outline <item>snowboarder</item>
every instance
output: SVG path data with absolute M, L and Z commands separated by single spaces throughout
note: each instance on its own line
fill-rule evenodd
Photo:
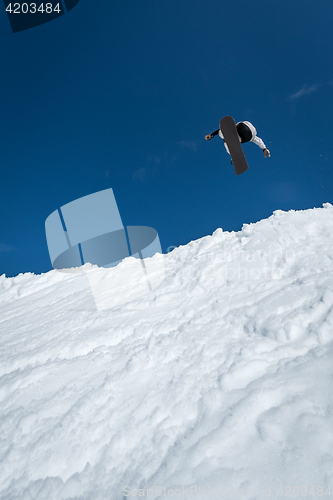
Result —
M 270 151 L 266 147 L 263 141 L 257 136 L 257 132 L 255 127 L 248 121 L 238 122 L 236 125 L 238 136 L 240 143 L 253 142 L 259 146 L 263 150 L 265 158 L 270 156 Z M 207 141 L 212 139 L 214 136 L 218 135 L 224 140 L 224 138 L 220 129 L 219 129 L 214 132 L 205 136 L 205 138 Z M 229 149 L 225 141 L 224 141 L 224 145 L 229 155 L 230 154 Z

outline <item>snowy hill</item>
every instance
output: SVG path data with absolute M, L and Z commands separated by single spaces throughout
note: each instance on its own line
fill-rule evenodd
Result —
M 165 280 L 147 295 L 133 298 L 128 288 L 125 303 L 97 310 L 87 276 L 102 272 L 92 268 L 80 274 L 52 271 L 43 275 L 26 274 L 0 280 L 0 500 L 117 500 L 123 498 L 148 497 L 215 498 L 241 496 L 248 498 L 300 496 L 329 498 L 333 491 L 333 206 L 326 202 L 322 208 L 296 212 L 277 211 L 269 218 L 230 233 L 218 229 L 213 234 L 178 248 L 166 255 L 157 254 L 150 260 L 165 263 Z M 103 280 L 112 296 L 112 282 L 130 283 L 136 259 L 128 258 L 115 268 L 102 270 Z

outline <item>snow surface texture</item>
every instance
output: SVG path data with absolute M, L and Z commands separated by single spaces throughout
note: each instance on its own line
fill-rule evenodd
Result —
M 85 268 L 85 274 L 65 273 L 54 271 L 41 275 L 26 274 L 0 280 L 0 500 L 118 500 L 124 498 L 162 498 L 174 496 L 180 498 L 281 497 L 295 494 L 312 499 L 321 496 L 328 500 L 327 487 L 333 489 L 333 206 L 327 202 L 322 208 L 295 212 L 277 211 L 269 218 L 230 233 L 218 229 L 213 234 L 178 248 L 166 255 L 157 254 L 149 260 L 164 262 L 165 279 L 156 289 L 132 300 L 127 286 L 128 302 L 98 311 L 86 275 L 102 271 Z M 102 270 L 111 295 L 114 281 L 130 285 L 131 269 L 138 262 L 129 257 L 115 268 Z M 109 300 L 104 290 L 102 300 Z

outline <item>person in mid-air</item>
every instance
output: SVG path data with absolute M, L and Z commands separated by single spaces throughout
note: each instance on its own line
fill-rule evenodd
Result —
M 255 127 L 251 123 L 247 121 L 239 122 L 236 125 L 239 141 L 242 143 L 250 142 L 250 141 L 256 144 L 263 150 L 265 158 L 270 156 L 270 151 L 266 147 L 262 139 L 257 136 L 257 132 Z M 214 132 L 205 136 L 205 138 L 207 141 L 212 139 L 214 136 L 218 135 L 224 140 L 222 133 L 220 129 L 219 129 Z M 228 147 L 225 141 L 224 141 L 224 145 L 229 155 L 230 153 Z

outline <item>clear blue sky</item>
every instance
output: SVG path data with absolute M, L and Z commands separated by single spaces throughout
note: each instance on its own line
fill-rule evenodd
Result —
M 0 202 L 1 206 L 0 275 L 12 276 L 26 272 L 42 273 L 52 269 L 46 243 L 44 223 L 49 214 L 61 206 L 80 197 L 108 188 L 113 188 L 124 225 L 149 225 L 158 231 L 163 251 L 210 234 L 217 228 L 238 231 L 242 225 L 270 216 L 274 210 L 304 209 L 322 206 L 323 202 L 333 202 L 332 104 L 333 100 L 333 3 L 326 0 L 252 0 L 130 0 L 125 2 L 81 0 L 68 14 L 42 26 L 13 34 L 3 6 L 0 12 L 1 65 Z M 239 120 L 251 120 L 272 154 L 268 160 L 255 144 L 243 145 L 250 169 L 241 176 L 236 176 L 222 142 L 218 137 L 207 143 L 203 137 L 218 128 L 219 120 L 228 114 Z

